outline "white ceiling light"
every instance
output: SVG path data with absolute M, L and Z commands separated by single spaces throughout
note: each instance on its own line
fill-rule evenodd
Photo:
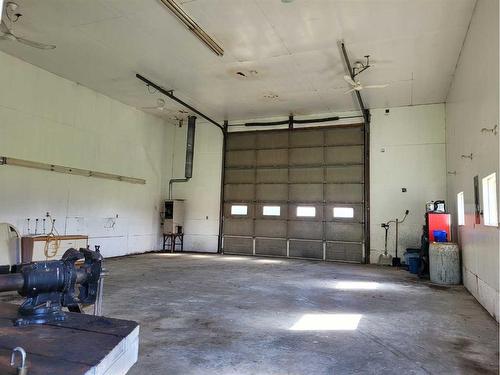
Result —
M 185 12 L 174 0 L 160 0 L 179 20 L 183 22 L 190 31 L 194 34 L 217 55 L 221 57 L 224 53 L 224 50 Z

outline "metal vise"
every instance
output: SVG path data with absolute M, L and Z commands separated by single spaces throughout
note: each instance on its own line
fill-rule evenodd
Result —
M 61 260 L 35 262 L 22 266 L 20 273 L 0 276 L 0 292 L 17 290 L 20 295 L 27 298 L 19 307 L 17 319 L 13 322 L 15 326 L 35 324 L 41 324 L 64 320 L 66 316 L 61 307 L 67 307 L 70 311 L 81 312 L 78 304 L 91 304 L 95 303 L 99 288 L 102 268 L 102 255 L 97 251 L 82 248 L 78 250 L 71 248 L 65 252 Z M 74 290 L 79 284 L 78 295 Z M 80 260 L 84 260 L 83 264 L 75 264 Z

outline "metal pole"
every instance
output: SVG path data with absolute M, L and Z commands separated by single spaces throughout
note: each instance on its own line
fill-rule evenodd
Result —
M 142 81 L 147 85 L 152 87 L 166 96 L 182 105 L 205 119 L 216 126 L 224 132 L 224 128 L 214 120 L 204 114 L 195 108 L 178 98 L 174 95 L 172 90 L 168 91 L 157 85 L 151 81 L 139 74 L 136 74 L 136 77 Z
M 224 188 L 225 174 L 226 152 L 226 147 L 228 127 L 229 125 L 227 119 L 224 123 L 223 138 L 222 150 L 221 173 L 221 179 L 220 202 L 219 223 L 218 246 L 218 253 L 223 253 L 223 235 L 224 213 Z
M 370 187 L 370 126 L 371 116 L 369 110 L 365 108 L 365 106 L 359 91 L 355 89 L 355 94 L 359 105 L 363 115 L 364 123 L 363 131 L 364 133 L 364 224 L 365 256 L 365 263 L 370 263 Z M 340 45 L 341 50 L 347 70 L 351 78 L 354 80 L 355 75 L 351 65 L 344 42 L 341 40 Z

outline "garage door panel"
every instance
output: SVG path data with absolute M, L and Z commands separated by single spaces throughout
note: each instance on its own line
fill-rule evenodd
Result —
M 324 139 L 323 130 L 295 130 L 290 133 L 290 147 L 297 147 L 318 146 L 322 146 L 324 142 L 323 137 Z
M 324 173 L 323 168 L 292 168 L 289 172 L 289 181 L 292 183 L 322 183 L 324 178 Z
M 226 154 L 226 163 L 225 161 L 227 167 L 251 167 L 255 166 L 255 151 L 251 150 L 247 150 L 243 151 L 228 151 Z
M 224 253 L 233 254 L 240 254 L 249 255 L 253 254 L 253 239 L 251 238 L 233 237 L 225 235 L 223 245 Z
M 291 201 L 300 202 L 315 202 L 323 200 L 323 184 L 293 184 L 295 185 L 290 185 L 289 189 L 290 191 L 289 196 Z
M 229 235 L 248 236 L 253 236 L 254 232 L 253 231 L 254 226 L 253 223 L 253 219 L 240 219 L 226 218 L 224 225 L 225 233 Z
M 255 178 L 255 173 L 253 169 L 234 169 L 232 170 L 230 169 L 226 171 L 225 176 L 225 182 L 229 184 L 234 183 L 252 183 L 253 185 Z
M 326 147 L 326 162 L 329 164 L 359 163 L 363 163 L 364 159 L 363 146 L 338 146 L 334 147 Z
M 320 241 L 312 241 L 294 240 L 290 240 L 289 247 L 289 253 L 290 257 L 295 257 L 317 259 L 323 259 L 323 243 Z
M 287 233 L 287 222 L 284 220 L 268 220 L 260 219 L 255 221 L 255 236 L 266 237 L 274 237 L 285 238 Z
M 359 262 L 363 261 L 364 179 L 364 135 L 362 126 L 349 127 L 329 127 L 304 129 L 259 131 L 233 137 L 234 133 L 228 135 L 226 158 L 224 224 L 224 245 L 225 252 L 239 254 L 249 254 Z M 333 207 L 352 208 L 353 218 L 333 217 Z M 231 204 L 238 205 L 247 204 L 247 216 L 231 215 Z M 296 215 L 299 206 L 305 206 L 303 214 L 312 213 L 311 217 Z M 262 214 L 265 206 L 267 215 Z M 345 209 L 343 215 L 350 214 Z
M 325 188 L 325 200 L 333 202 L 362 202 L 364 194 L 364 186 L 360 184 L 327 184 Z
M 256 136 L 256 147 L 260 149 L 265 148 L 288 148 L 288 132 L 275 132 L 269 131 L 267 132 L 258 132 Z
M 294 220 L 288 222 L 288 234 L 289 238 L 300 239 L 315 239 L 317 240 L 322 238 L 323 230 L 323 226 L 321 222 Z
M 352 243 L 346 243 L 338 242 L 334 243 L 330 242 L 326 242 L 326 260 L 335 261 L 362 262 L 363 258 L 363 249 L 362 244 Z
M 273 168 L 271 169 L 256 169 L 256 183 L 288 183 L 288 168 Z
M 303 149 L 305 148 L 289 149 L 289 164 L 293 166 L 297 165 L 298 166 L 308 165 L 312 164 L 315 165 L 322 164 L 324 159 L 323 152 L 323 147 L 316 147 L 312 148 Z
M 330 167 L 326 168 L 326 182 L 335 183 L 344 183 L 349 182 L 362 183 L 364 180 L 364 170 L 363 166 L 355 166 Z
M 275 150 L 257 150 L 257 167 L 264 166 L 288 166 L 288 151 L 285 149 L 277 149 Z
M 362 127 L 354 127 L 350 128 L 332 128 L 325 130 L 325 144 L 330 146 L 339 145 L 362 145 L 364 142 L 364 135 Z
M 363 225 L 358 223 L 348 223 L 330 222 L 326 222 L 325 226 L 326 228 L 326 239 L 336 241 L 343 241 L 362 242 L 363 238 Z
M 256 255 L 280 256 L 287 256 L 287 241 L 283 239 L 270 239 L 256 238 L 255 243 L 255 251 Z
M 256 135 L 253 133 L 232 133 L 227 137 L 226 146 L 227 150 L 255 149 L 256 144 Z
M 260 201 L 288 201 L 288 184 L 256 184 L 256 199 Z
M 255 196 L 255 185 L 251 184 L 228 184 L 223 188 L 225 188 L 224 195 L 225 200 L 230 201 L 239 201 L 254 200 Z

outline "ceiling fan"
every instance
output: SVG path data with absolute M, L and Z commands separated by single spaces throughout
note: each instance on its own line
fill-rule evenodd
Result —
M 363 86 L 359 80 L 356 82 L 354 79 L 347 75 L 345 75 L 343 79 L 353 87 L 344 93 L 347 94 L 356 91 L 360 91 L 364 89 L 379 88 L 384 88 L 388 86 L 388 84 L 374 85 L 369 85 Z
M 0 40 L 8 40 L 18 42 L 28 46 L 40 49 L 48 50 L 57 48 L 55 45 L 42 43 L 23 38 L 18 36 L 13 33 L 12 28 L 9 28 L 5 22 L 1 19 L 0 26 Z M 7 19 L 11 20 L 11 25 L 18 21 L 23 14 L 16 12 L 19 7 L 19 5 L 13 2 L 7 2 L 5 8 L 5 12 Z
M 140 109 L 149 110 L 158 110 L 162 111 L 166 109 L 165 108 L 166 103 L 164 99 L 160 98 L 158 98 L 157 101 L 157 106 L 147 107 L 143 107 Z

